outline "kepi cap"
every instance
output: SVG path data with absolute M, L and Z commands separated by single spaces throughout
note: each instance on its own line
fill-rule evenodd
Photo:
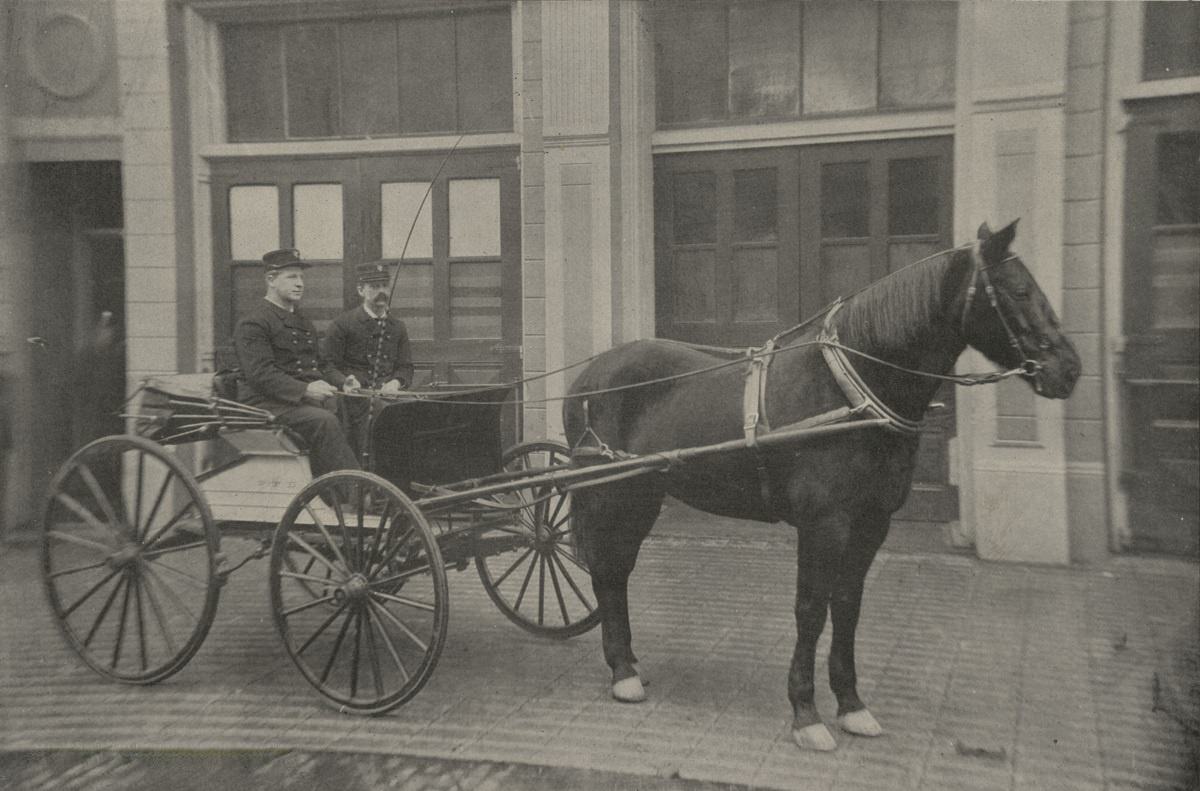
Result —
M 357 264 L 357 284 L 378 283 L 386 283 L 390 282 L 391 276 L 391 264 L 383 260 Z
M 299 251 L 293 248 L 284 248 L 271 251 L 263 255 L 262 259 L 267 274 L 289 267 L 309 268 L 311 264 L 301 259 Z

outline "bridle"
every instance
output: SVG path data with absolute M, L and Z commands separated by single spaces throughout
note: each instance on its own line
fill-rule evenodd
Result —
M 965 339 L 968 317 L 978 289 L 977 284 L 982 281 L 989 304 L 999 320 L 1007 337 L 1009 344 L 1017 354 L 1020 361 L 1017 367 L 1021 376 L 1033 379 L 1035 384 L 1040 388 L 1040 384 L 1037 379 L 1037 374 L 1043 369 L 1043 365 L 1031 356 L 1019 337 L 1014 331 L 1000 304 L 999 291 L 993 284 L 987 270 L 993 265 L 985 263 L 976 243 L 971 249 L 971 257 L 974 265 L 971 280 L 966 291 L 960 326 L 960 331 Z M 1018 255 L 1010 254 L 998 263 L 1002 264 L 1017 259 Z M 1043 340 L 1038 343 L 1039 350 L 1044 351 L 1049 348 L 1048 343 Z M 1024 325 L 1023 319 L 1017 319 Z M 1028 325 L 1022 328 L 1028 330 Z

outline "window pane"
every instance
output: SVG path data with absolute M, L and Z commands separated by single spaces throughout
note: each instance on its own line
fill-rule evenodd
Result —
M 496 131 L 513 129 L 512 66 L 510 16 L 507 10 L 501 13 L 470 14 L 458 18 L 457 46 L 458 129 L 465 131 Z
M 226 105 L 229 139 L 234 142 L 284 139 L 282 88 L 282 66 L 280 38 L 278 28 L 264 25 L 226 27 L 223 34 Z
M 341 109 L 342 133 L 348 135 L 377 135 L 396 134 L 399 130 L 399 89 L 397 35 L 395 23 L 379 22 L 356 22 L 340 25 L 341 87 Z
M 450 329 L 452 338 L 501 338 L 501 262 L 459 262 L 450 264 Z
M 449 248 L 451 257 L 486 256 L 499 256 L 501 252 L 500 237 L 500 192 L 498 179 L 470 179 L 466 180 L 451 180 L 449 186 Z
M 450 16 L 419 18 L 406 18 L 399 21 L 400 77 L 400 123 L 403 134 L 456 130 L 455 50 L 454 20 Z
M 906 2 L 880 4 L 880 105 L 886 107 L 926 106 L 953 103 L 954 95 L 957 5 L 949 2 Z
M 1158 166 L 1156 223 L 1162 225 L 1185 224 L 1200 224 L 1200 132 L 1183 132 L 1160 134 L 1157 139 L 1157 156 Z
M 870 195 L 867 161 L 824 164 L 821 171 L 822 238 L 864 237 L 869 235 L 869 217 L 868 210 Z
M 723 119 L 726 113 L 727 82 L 725 5 L 675 0 L 656 6 L 655 29 L 656 45 L 658 122 L 672 123 Z
M 820 274 L 822 293 L 826 300 L 832 300 L 839 296 L 847 297 L 868 284 L 871 279 L 870 246 L 865 243 L 860 244 L 826 244 L 821 247 L 821 270 Z
M 777 291 L 777 249 L 769 247 L 736 248 L 733 252 L 733 315 L 735 321 L 776 321 L 778 300 Z
M 836 3 L 810 3 L 805 5 L 803 28 L 803 112 L 807 114 L 870 109 L 876 107 L 877 33 L 877 5 L 870 0 L 843 0 Z
M 929 158 L 899 159 L 889 161 L 889 235 L 924 234 L 937 234 L 939 230 L 939 160 L 933 156 Z
M 411 339 L 434 339 L 433 321 L 433 265 L 427 263 L 421 264 L 403 263 L 398 268 L 392 300 L 393 307 L 405 323 Z
M 1146 2 L 1145 7 L 1145 21 L 1143 37 L 1144 67 L 1143 78 L 1147 80 L 1181 77 L 1200 74 L 1200 2 Z
M 686 173 L 676 174 L 671 178 L 673 210 L 672 214 L 673 240 L 675 244 L 712 243 L 716 238 L 716 174 L 710 173 Z
M 285 30 L 286 81 L 288 137 L 327 137 L 337 134 L 338 77 L 337 34 L 335 26 L 328 24 L 289 25 Z
M 231 255 L 234 260 L 259 260 L 266 252 L 280 248 L 278 189 L 274 186 L 231 186 L 229 193 L 229 218 Z
M 293 187 L 293 213 L 295 246 L 305 259 L 328 260 L 341 260 L 343 256 L 343 208 L 341 184 L 306 184 Z
M 697 250 L 679 250 L 674 252 L 671 268 L 671 281 L 672 317 L 675 322 L 715 322 L 715 252 L 710 249 Z
M 788 0 L 777 2 L 732 5 L 729 10 L 729 103 L 731 116 L 741 118 L 749 117 L 796 116 L 799 112 L 800 4 Z
M 426 196 L 430 186 L 428 182 L 400 182 L 381 184 L 381 244 L 382 256 L 386 258 L 432 258 L 432 195 Z M 420 206 L 420 214 L 414 226 L 413 220 L 417 212 Z
M 734 240 L 739 241 L 773 242 L 777 240 L 777 177 L 774 168 L 745 171 L 736 171 L 734 175 Z

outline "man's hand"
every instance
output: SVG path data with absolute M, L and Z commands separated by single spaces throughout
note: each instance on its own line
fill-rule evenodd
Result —
M 304 396 L 304 400 L 309 400 L 319 404 L 323 402 L 326 398 L 333 396 L 338 390 L 331 384 L 322 380 L 319 380 L 308 383 Z
M 361 384 L 353 374 L 346 377 L 346 378 L 342 387 L 343 391 L 348 393 L 356 390 L 361 389 Z
M 402 386 L 398 379 L 392 379 L 383 385 L 380 392 L 385 395 L 394 395 L 401 392 Z

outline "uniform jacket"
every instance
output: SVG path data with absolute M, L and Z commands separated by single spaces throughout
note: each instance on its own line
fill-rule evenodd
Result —
M 403 321 L 388 315 L 382 320 L 371 317 L 361 305 L 335 318 L 326 337 L 326 357 L 344 376 L 354 375 L 364 387 L 379 387 L 393 379 L 398 379 L 405 388 L 412 382 L 413 374 L 410 345 L 406 326 Z
M 309 382 L 323 379 L 339 389 L 346 378 L 335 368 L 320 357 L 318 345 L 318 334 L 313 324 L 297 310 L 292 313 L 264 299 L 238 323 L 233 338 L 243 378 L 239 385 L 238 400 L 250 404 L 259 404 L 270 401 L 299 405 Z

